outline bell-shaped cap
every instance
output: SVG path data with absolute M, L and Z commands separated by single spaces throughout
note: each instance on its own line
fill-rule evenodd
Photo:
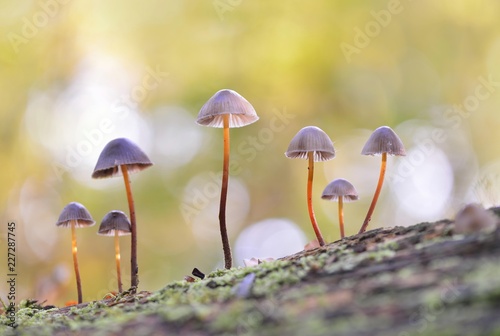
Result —
M 358 193 L 354 186 L 348 181 L 342 178 L 338 178 L 330 182 L 325 188 L 322 194 L 321 198 L 327 200 L 335 201 L 342 197 L 345 202 L 355 201 L 359 199 Z
M 114 236 L 116 231 L 119 236 L 125 235 L 129 235 L 131 232 L 131 224 L 128 218 L 124 212 L 116 210 L 114 210 L 107 213 L 102 220 L 97 234 L 101 235 L 110 236 Z
M 290 142 L 288 149 L 285 153 L 286 157 L 291 158 L 297 158 L 308 159 L 308 152 L 313 152 L 314 161 L 325 161 L 333 159 L 335 156 L 335 152 L 332 141 L 324 131 L 317 127 L 313 126 L 308 126 L 301 129 Z
M 373 132 L 364 146 L 362 150 L 361 154 L 366 155 L 373 155 L 385 153 L 392 155 L 405 156 L 406 152 L 403 144 L 401 140 L 398 136 L 389 126 L 383 126 L 378 128 Z
M 223 89 L 214 94 L 202 107 L 196 120 L 196 124 L 219 128 L 223 128 L 223 115 L 229 115 L 229 127 L 232 128 L 245 126 L 251 124 L 259 119 L 253 106 L 243 97 L 235 91 L 227 89 Z
M 56 224 L 56 226 L 65 227 L 70 227 L 72 222 L 74 222 L 76 228 L 92 226 L 95 222 L 91 215 L 85 207 L 81 204 L 77 202 L 72 202 L 65 206 L 60 215 Z
M 121 175 L 121 170 L 118 168 L 122 165 L 127 165 L 127 171 L 131 173 L 142 170 L 153 165 L 153 164 L 145 153 L 133 142 L 126 138 L 118 138 L 111 141 L 105 146 L 100 155 L 97 162 L 92 175 L 92 178 L 106 178 Z

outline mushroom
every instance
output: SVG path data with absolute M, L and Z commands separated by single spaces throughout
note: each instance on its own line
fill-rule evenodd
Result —
M 122 175 L 124 180 L 129 208 L 131 224 L 131 287 L 135 290 L 138 285 L 137 244 L 137 235 L 136 220 L 134 204 L 129 178 L 129 173 L 137 172 L 152 166 L 153 164 L 145 153 L 134 143 L 126 138 L 118 138 L 109 142 L 102 151 L 95 166 L 92 178 L 105 178 Z
M 493 231 L 496 227 L 497 221 L 495 217 L 491 212 L 487 210 L 480 204 L 471 203 L 465 206 L 457 213 L 455 220 L 455 227 L 454 232 L 460 234 L 467 234 L 477 232 L 489 232 Z
M 253 106 L 243 97 L 235 91 L 227 89 L 223 89 L 214 94 L 202 107 L 195 122 L 200 125 L 219 128 L 223 128 L 223 170 L 221 192 L 219 215 L 219 219 L 224 255 L 225 268 L 229 270 L 232 266 L 232 259 L 230 246 L 227 232 L 225 215 L 227 195 L 229 167 L 230 141 L 229 128 L 241 127 L 253 123 L 259 119 Z
M 362 150 L 361 154 L 366 155 L 375 155 L 382 154 L 382 160 L 379 178 L 376 190 L 374 196 L 367 214 L 359 233 L 365 232 L 367 228 L 378 199 L 383 184 L 386 168 L 387 158 L 387 154 L 391 155 L 404 156 L 406 155 L 406 151 L 402 142 L 395 132 L 389 126 L 383 126 L 378 128 L 372 133 Z
M 317 127 L 313 126 L 308 126 L 301 129 L 294 137 L 291 141 L 287 151 L 285 152 L 285 156 L 289 158 L 295 158 L 308 159 L 309 163 L 308 166 L 307 201 L 308 209 L 311 222 L 318 241 L 322 247 L 325 243 L 317 224 L 312 204 L 312 186 L 314 170 L 314 162 L 332 160 L 335 156 L 335 152 L 332 141 L 324 131 Z
M 77 255 L 77 244 L 75 228 L 79 228 L 93 226 L 95 222 L 92 217 L 88 211 L 82 204 L 76 202 L 72 202 L 65 206 L 60 215 L 56 224 L 56 226 L 63 227 L 70 227 L 72 236 L 72 253 L 76 279 L 78 298 L 78 303 L 82 303 L 82 293 L 81 282 L 78 264 Z
M 339 222 L 341 238 L 345 238 L 344 227 L 343 204 L 345 202 L 355 201 L 359 199 L 358 193 L 353 185 L 348 181 L 344 179 L 340 178 L 332 181 L 326 186 L 322 194 L 321 198 L 327 200 L 335 201 L 338 200 L 338 206 Z
M 118 290 L 120 294 L 123 291 L 121 279 L 121 271 L 120 262 L 121 258 L 120 253 L 119 238 L 120 236 L 129 235 L 131 232 L 131 225 L 129 220 L 124 212 L 116 210 L 114 210 L 107 213 L 102 220 L 98 232 L 99 235 L 110 236 L 114 236 L 115 254 L 117 275 Z

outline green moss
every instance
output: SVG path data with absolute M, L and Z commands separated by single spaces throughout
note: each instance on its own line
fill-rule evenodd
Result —
M 480 300 L 495 306 L 500 306 L 500 265 L 496 259 L 482 262 L 473 272 L 471 272 L 464 277 L 464 281 L 468 283 L 471 289 Z
M 466 320 L 471 333 L 477 332 L 473 322 L 485 318 L 500 305 L 500 266 L 497 261 L 499 249 L 491 249 L 500 238 L 490 234 L 455 237 L 449 235 L 451 224 L 447 222 L 422 223 L 413 227 L 375 230 L 362 235 L 350 237 L 312 251 L 307 251 L 279 260 L 264 263 L 251 267 L 217 270 L 194 282 L 176 281 L 153 293 L 121 294 L 112 300 L 92 302 L 84 306 L 46 310 L 35 302 L 26 300 L 19 305 L 16 317 L 19 328 L 14 331 L 5 326 L 7 319 L 0 315 L 0 333 L 8 335 L 53 335 L 57 330 L 62 334 L 78 333 L 82 335 L 109 334 L 151 334 L 157 323 L 174 335 L 179 330 L 201 334 L 242 335 L 271 335 L 294 334 L 320 335 L 331 334 L 415 335 L 445 334 L 461 331 L 462 320 Z M 250 295 L 238 299 L 234 291 L 249 273 L 256 274 Z M 449 251 L 466 251 L 464 255 L 451 253 L 440 255 L 443 246 Z M 500 324 L 490 320 L 491 330 Z M 456 317 L 465 310 L 466 319 Z
M 327 286 L 323 284 L 316 284 L 318 285 L 302 286 L 297 288 L 293 288 L 288 291 L 283 295 L 281 299 L 285 301 L 290 300 L 297 300 L 302 299 L 306 297 L 324 294 L 328 290 L 328 286 Z
M 227 332 L 237 329 L 240 325 L 248 329 L 252 329 L 258 326 L 262 319 L 262 315 L 255 310 L 252 303 L 245 301 L 239 300 L 232 303 L 228 306 L 216 317 L 211 326 L 211 330 L 216 333 Z

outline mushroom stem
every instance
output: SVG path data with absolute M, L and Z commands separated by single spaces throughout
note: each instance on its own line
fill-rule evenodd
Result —
M 339 222 L 341 238 L 343 238 L 345 237 L 344 228 L 344 224 L 343 205 L 343 196 L 339 196 L 338 201 L 338 202 Z
M 137 252 L 137 232 L 134 202 L 132 194 L 131 189 L 127 167 L 126 165 L 121 165 L 120 168 L 122 170 L 127 196 L 129 207 L 131 226 L 131 287 L 134 294 L 139 282 L 138 275 Z
M 314 152 L 309 152 L 308 155 L 309 162 L 308 169 L 308 173 L 307 196 L 307 202 L 310 219 L 315 233 L 319 244 L 321 246 L 325 245 L 325 243 L 319 228 L 317 224 L 314 212 L 312 205 L 312 186 L 314 171 Z
M 219 215 L 220 229 L 222 240 L 224 256 L 225 268 L 229 270 L 232 266 L 232 259 L 230 246 L 227 232 L 226 223 L 226 219 L 225 215 L 226 211 L 227 191 L 228 187 L 229 161 L 230 146 L 229 125 L 229 114 L 225 114 L 223 117 L 223 133 L 224 137 L 223 141 L 224 145 L 223 170 Z
M 374 210 L 381 190 L 384 180 L 385 173 L 386 169 L 387 157 L 387 153 L 385 152 L 383 153 L 382 154 L 382 160 L 379 178 L 376 190 L 369 209 L 365 219 L 359 233 L 361 233 L 365 232 L 371 219 Z
M 82 295 L 81 282 L 78 264 L 77 257 L 77 245 L 75 227 L 78 223 L 78 221 L 76 220 L 72 220 L 71 223 L 72 245 L 72 252 L 74 265 L 76 280 L 78 296 L 78 303 L 82 303 Z
M 121 274 L 120 261 L 121 257 L 120 254 L 119 237 L 118 230 L 115 230 L 114 235 L 115 251 L 115 255 L 117 272 L 117 276 L 118 290 L 120 294 L 123 291 L 121 278 Z

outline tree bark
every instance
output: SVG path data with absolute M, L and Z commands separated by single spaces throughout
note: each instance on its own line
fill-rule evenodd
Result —
M 92 335 L 99 332 L 117 336 L 136 331 L 142 334 L 169 335 L 259 334 L 264 335 L 399 335 L 497 335 L 500 330 L 500 229 L 463 235 L 454 234 L 454 221 L 443 220 L 435 223 L 423 223 L 409 227 L 380 228 L 346 238 L 315 249 L 301 252 L 276 261 L 266 262 L 253 267 L 216 271 L 195 282 L 175 282 L 156 292 L 125 293 L 113 299 L 46 311 L 45 315 L 33 314 L 31 318 L 21 320 L 17 332 L 47 331 L 54 335 Z M 498 215 L 500 210 L 496 208 L 489 210 Z M 40 311 L 43 307 L 31 307 Z

